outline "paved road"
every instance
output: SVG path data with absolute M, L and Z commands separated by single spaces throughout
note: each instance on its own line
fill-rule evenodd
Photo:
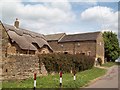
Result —
M 118 66 L 114 66 L 110 68 L 109 67 L 107 74 L 96 81 L 86 88 L 118 88 L 118 71 L 119 69 L 119 74 L 120 74 L 120 67 L 118 68 Z M 119 80 L 120 80 L 120 79 L 119 78 Z M 120 83 L 119 82 L 119 84 L 120 84 Z

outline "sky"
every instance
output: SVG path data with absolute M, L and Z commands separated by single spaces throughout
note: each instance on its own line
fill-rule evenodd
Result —
M 18 18 L 20 23 L 20 27 L 26 29 L 39 33 L 47 35 L 46 34 L 65 33 L 69 34 L 82 33 L 88 32 L 105 31 L 112 31 L 116 33 L 118 33 L 118 11 L 119 13 L 118 6 L 118 0 L 87 0 L 83 2 L 83 0 L 53 0 L 55 1 L 51 0 L 27 0 L 27 2 L 24 0 L 0 0 L 1 4 L 0 2 L 0 20 L 4 23 L 12 25 L 14 25 L 14 22 L 16 18 Z

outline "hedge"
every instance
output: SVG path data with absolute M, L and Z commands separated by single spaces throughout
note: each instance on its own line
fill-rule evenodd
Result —
M 78 54 L 74 55 L 68 54 L 41 54 L 43 55 L 39 55 L 39 56 L 40 63 L 44 63 L 44 64 L 46 68 L 49 73 L 54 71 L 55 72 L 59 72 L 61 70 L 64 72 L 62 73 L 66 72 L 70 72 L 72 70 L 75 72 L 83 71 L 84 70 L 91 69 L 94 65 L 94 58 L 92 57 Z

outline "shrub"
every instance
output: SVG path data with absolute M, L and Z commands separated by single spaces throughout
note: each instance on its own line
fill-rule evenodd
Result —
M 66 72 L 70 72 L 71 70 L 71 69 L 76 72 L 77 72 L 89 69 L 93 67 L 94 65 L 94 58 L 91 58 L 93 57 L 78 54 L 74 55 L 68 54 L 41 54 L 43 55 L 39 55 L 40 63 L 42 62 L 44 63 L 46 68 L 49 73 L 55 71 L 55 72 L 59 72 L 61 70 L 64 72 L 62 73 Z
M 100 66 L 102 65 L 102 60 L 103 59 L 99 58 L 97 59 Z

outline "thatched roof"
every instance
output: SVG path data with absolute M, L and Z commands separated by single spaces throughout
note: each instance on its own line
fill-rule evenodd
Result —
M 12 42 L 16 42 L 19 46 L 21 49 L 26 50 L 37 50 L 37 48 L 32 44 L 35 43 L 40 47 L 38 48 L 42 48 L 45 44 L 45 46 L 49 46 L 47 47 L 52 50 L 52 49 L 47 42 L 44 36 L 44 35 L 33 32 L 25 29 L 19 28 L 17 28 L 11 25 L 3 24 L 3 25 L 9 36 L 12 41 Z

